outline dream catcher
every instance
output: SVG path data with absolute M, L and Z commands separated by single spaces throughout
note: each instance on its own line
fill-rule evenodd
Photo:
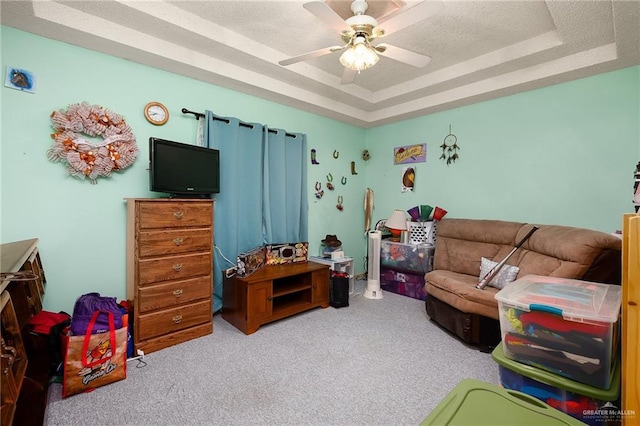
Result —
M 459 157 L 458 152 L 460 148 L 457 144 L 457 138 L 451 131 L 451 124 L 449 127 L 449 134 L 444 137 L 443 144 L 439 146 L 442 150 L 442 154 L 439 158 L 444 161 L 449 165 L 455 162 Z

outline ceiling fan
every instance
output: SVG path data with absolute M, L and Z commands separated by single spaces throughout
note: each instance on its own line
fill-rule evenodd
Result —
M 313 58 L 344 50 L 339 60 L 345 67 L 340 84 L 347 84 L 353 82 L 357 74 L 363 70 L 369 68 L 379 62 L 378 54 L 417 67 L 424 67 L 431 61 L 431 57 L 413 52 L 396 46 L 381 43 L 376 45 L 372 44 L 376 39 L 393 33 L 438 13 L 444 8 L 444 4 L 439 0 L 423 1 L 398 13 L 385 18 L 379 22 L 371 16 L 364 14 L 368 8 L 367 0 L 354 0 L 351 5 L 351 11 L 355 15 L 344 20 L 323 1 L 314 1 L 306 3 L 302 6 L 313 14 L 329 27 L 339 32 L 344 45 L 328 47 L 310 52 L 284 60 L 278 62 L 281 66 L 286 66 Z

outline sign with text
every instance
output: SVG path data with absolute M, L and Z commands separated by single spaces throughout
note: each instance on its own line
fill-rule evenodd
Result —
M 394 148 L 394 164 L 404 164 L 413 163 L 426 162 L 426 151 L 427 147 L 425 142 L 425 144 L 421 144 L 404 146 Z

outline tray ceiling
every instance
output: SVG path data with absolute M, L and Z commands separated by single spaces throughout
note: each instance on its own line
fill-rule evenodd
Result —
M 352 84 L 340 85 L 343 70 L 338 52 L 285 67 L 278 65 L 278 61 L 322 48 L 342 44 L 339 35 L 303 7 L 304 1 L 133 1 L 103 0 L 99 1 L 3 0 L 0 4 L 0 23 L 8 26 L 130 60 L 319 114 L 362 127 L 371 127 L 605 72 L 640 64 L 640 2 L 611 0 L 544 0 L 483 1 L 442 0 L 444 10 L 386 37 L 382 41 L 431 57 L 432 61 L 424 68 L 417 68 L 383 57 L 373 68 L 360 72 Z M 420 1 L 371 0 L 367 14 L 379 19 L 414 6 Z M 350 1 L 327 0 L 328 5 L 344 18 L 351 16 Z

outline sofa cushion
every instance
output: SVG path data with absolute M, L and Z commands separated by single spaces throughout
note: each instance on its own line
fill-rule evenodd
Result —
M 618 278 L 620 274 L 621 240 L 607 233 L 579 228 L 555 225 L 539 225 L 539 228 L 514 256 L 515 260 L 508 262 L 521 268 L 518 276 L 532 274 L 597 281 L 620 285 Z M 517 238 L 523 237 L 526 233 L 529 226 L 518 232 Z M 608 259 L 606 267 L 598 260 L 604 257 Z
M 464 274 L 477 276 L 480 269 L 480 260 L 483 256 L 491 260 L 498 261 L 515 246 L 518 231 L 524 227 L 522 223 L 493 220 L 453 219 L 444 219 L 438 223 L 438 234 L 434 256 L 434 270 L 446 270 Z
M 486 287 L 481 290 L 477 289 L 478 277 L 445 270 L 435 270 L 425 274 L 426 282 L 426 291 L 429 296 L 433 296 L 463 312 L 468 313 L 474 313 L 495 319 L 499 319 L 498 312 L 498 303 L 494 296 L 499 290 L 492 287 Z
M 487 284 L 488 285 L 500 289 L 504 288 L 506 284 L 515 280 L 519 271 L 519 267 L 506 264 L 504 264 L 495 275 Z M 478 282 L 481 283 L 492 271 L 499 263 L 482 257 L 479 277 Z

